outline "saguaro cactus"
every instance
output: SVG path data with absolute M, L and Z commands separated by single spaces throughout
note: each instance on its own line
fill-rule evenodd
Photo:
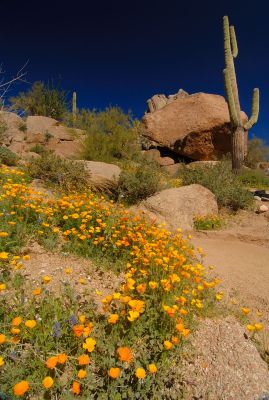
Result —
M 77 96 L 76 92 L 73 92 L 72 101 L 72 112 L 73 122 L 77 121 L 76 120 L 77 112 Z
M 232 130 L 232 167 L 233 171 L 238 172 L 243 166 L 245 150 L 245 131 L 249 130 L 258 120 L 259 108 L 259 89 L 255 88 L 253 91 L 252 106 L 252 115 L 248 121 L 243 121 L 241 112 L 238 89 L 234 61 L 238 54 L 238 48 L 234 26 L 229 26 L 229 21 L 227 16 L 223 16 L 224 43 L 225 67 L 224 72 L 224 80 Z

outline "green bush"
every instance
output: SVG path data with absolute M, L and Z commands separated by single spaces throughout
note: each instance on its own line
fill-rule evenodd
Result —
M 259 162 L 266 161 L 268 160 L 269 154 L 269 147 L 265 145 L 264 141 L 261 139 L 254 136 L 248 143 L 248 153 L 245 160 L 245 165 L 251 168 L 257 168 Z
M 11 104 L 11 110 L 18 110 L 23 112 L 27 115 L 38 115 L 45 116 L 61 120 L 64 116 L 67 111 L 67 96 L 66 92 L 58 87 L 54 87 L 53 83 L 46 84 L 39 81 L 34 83 L 30 89 L 26 92 L 21 92 L 16 96 L 9 99 Z
M 130 204 L 134 204 L 154 194 L 161 189 L 161 173 L 155 164 L 147 164 L 137 164 L 123 171 L 120 176 L 119 181 L 117 193 L 117 199 L 122 200 Z
M 194 226 L 196 230 L 216 230 L 221 228 L 223 223 L 223 222 L 220 216 L 218 215 L 209 215 L 205 216 L 198 216 L 195 218 L 194 219 Z
M 130 114 L 124 114 L 123 111 L 116 107 L 112 107 L 100 112 L 83 110 L 77 115 L 76 127 L 86 131 L 86 136 L 83 148 L 82 157 L 87 160 L 91 160 L 107 162 L 115 162 L 127 159 L 133 159 L 139 156 L 139 125 L 138 121 L 133 121 Z
M 232 173 L 230 162 L 221 162 L 213 166 L 199 166 L 192 168 L 186 166 L 181 169 L 179 173 L 183 183 L 183 185 L 199 184 L 207 188 L 213 192 L 220 207 L 228 207 L 235 211 L 242 208 L 249 208 L 253 202 L 253 197 L 242 183 L 239 177 Z
M 36 178 L 44 180 L 45 182 L 57 185 L 59 189 L 65 192 L 80 191 L 87 190 L 90 186 L 90 175 L 85 169 L 84 165 L 81 163 L 60 158 L 60 157 L 49 152 L 42 153 L 40 158 L 32 159 L 27 167 L 28 171 L 32 178 Z
M 37 144 L 32 147 L 30 149 L 31 152 L 34 152 L 40 155 L 46 152 L 46 151 L 45 147 L 41 144 Z
M 250 187 L 257 188 L 269 187 L 269 177 L 265 175 L 264 171 L 260 170 L 253 170 L 249 169 L 251 170 L 244 170 L 239 176 L 239 178 L 243 185 Z
M 2 163 L 8 166 L 15 166 L 17 163 L 19 159 L 19 157 L 14 153 L 12 151 L 5 147 L 0 147 L 0 163 Z

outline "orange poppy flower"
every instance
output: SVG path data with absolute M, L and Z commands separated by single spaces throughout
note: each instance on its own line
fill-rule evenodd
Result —
M 127 362 L 131 362 L 133 358 L 131 350 L 127 347 L 119 347 L 117 351 L 119 358 L 120 361 Z

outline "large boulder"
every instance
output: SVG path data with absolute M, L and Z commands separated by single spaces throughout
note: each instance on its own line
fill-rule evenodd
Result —
M 23 131 L 24 129 L 25 124 L 22 118 L 16 114 L 11 112 L 0 111 L 0 127 L 2 135 L 1 136 L 3 140 L 3 144 L 7 145 L 8 146 L 13 142 L 22 142 L 24 139 L 25 135 Z
M 56 120 L 52 118 L 48 117 L 40 116 L 30 116 L 26 119 L 27 131 L 27 135 L 34 135 L 41 134 L 44 136 L 44 140 L 48 141 L 51 138 L 56 138 L 60 140 L 67 141 L 73 141 L 75 137 L 81 136 L 83 133 L 83 131 L 76 129 L 71 129 L 66 127 L 62 125 Z
M 143 118 L 144 128 L 144 136 L 154 144 L 168 148 L 181 155 L 194 160 L 208 160 L 215 159 L 231 151 L 231 134 L 230 121 L 227 103 L 223 97 L 218 95 L 202 93 L 197 93 L 192 95 L 177 97 L 170 102 L 153 112 L 146 113 Z M 246 114 L 242 112 L 242 118 L 246 120 L 247 118 Z M 246 134 L 246 149 L 247 147 L 247 132 Z
M 116 188 L 118 183 L 121 170 L 118 166 L 113 164 L 101 162 L 80 160 L 79 162 L 83 163 L 86 170 L 90 173 L 91 178 L 91 183 L 98 189 L 106 191 L 112 191 Z
M 140 210 L 157 222 L 166 223 L 169 229 L 173 231 L 180 228 L 184 231 L 192 231 L 194 219 L 197 216 L 204 216 L 218 213 L 218 206 L 214 194 L 206 188 L 197 184 L 192 184 L 192 185 L 176 188 L 166 189 L 156 194 L 141 202 L 139 206 L 134 211 Z

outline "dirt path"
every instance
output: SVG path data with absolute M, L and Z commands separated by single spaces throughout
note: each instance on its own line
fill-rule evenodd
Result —
M 222 280 L 221 284 L 227 294 L 231 297 L 235 296 L 246 306 L 262 311 L 269 321 L 269 223 L 265 216 L 247 213 L 243 213 L 234 220 L 231 225 L 224 230 L 215 232 L 195 233 L 192 240 L 195 247 L 202 247 L 205 253 L 205 264 L 214 266 L 215 272 Z

